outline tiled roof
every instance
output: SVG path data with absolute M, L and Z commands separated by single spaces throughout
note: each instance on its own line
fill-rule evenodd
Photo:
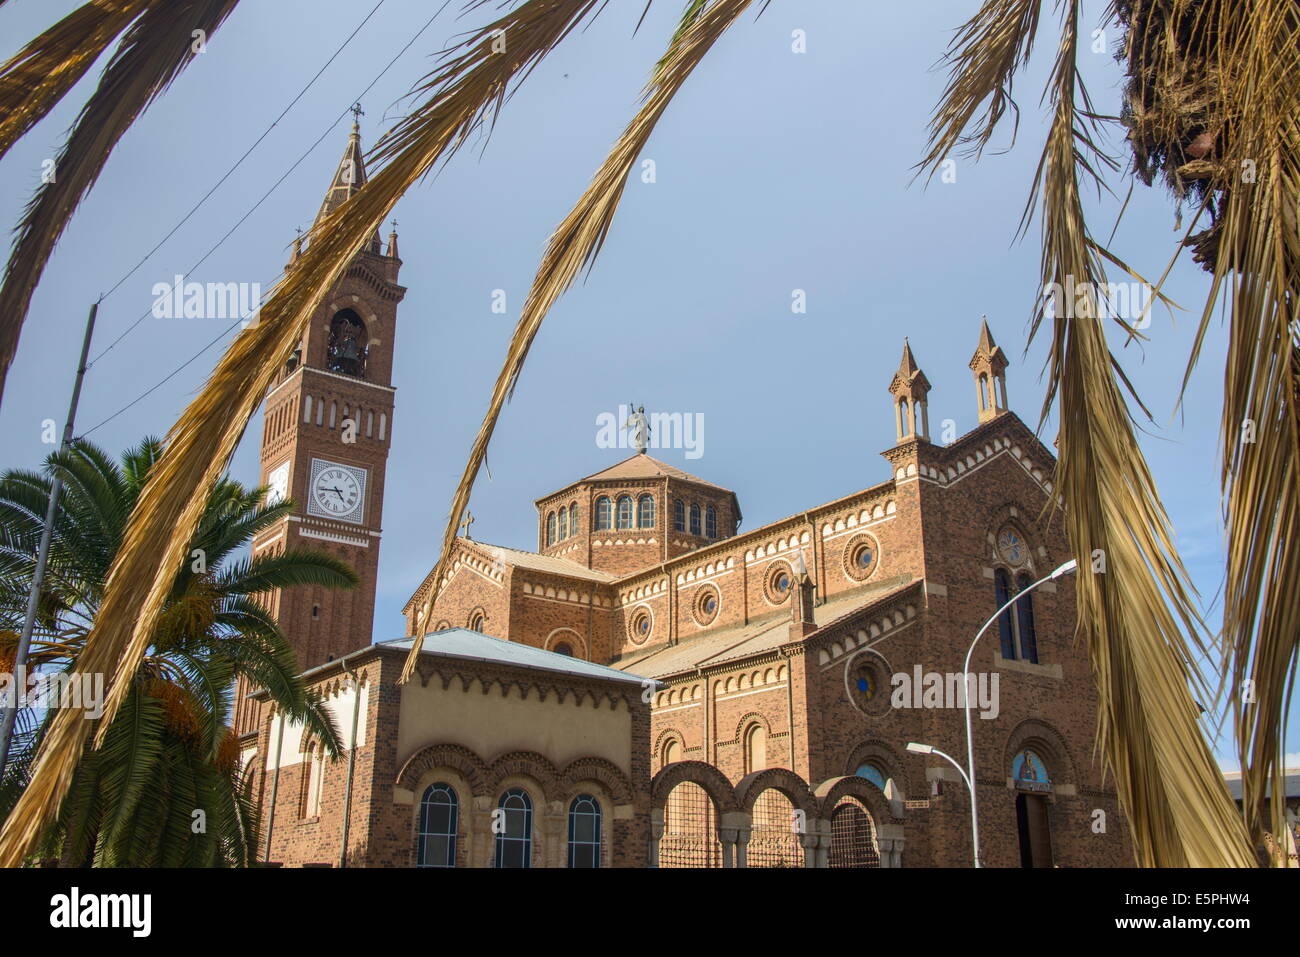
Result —
M 640 675 L 540 649 L 523 643 L 506 641 L 464 628 L 452 628 L 426 634 L 420 654 L 452 658 L 483 661 L 524 668 L 537 669 L 603 680 L 638 684 L 643 680 Z M 414 638 L 403 638 L 378 643 L 378 647 L 410 650 Z
M 581 482 L 668 477 L 698 484 L 725 491 L 731 491 L 654 458 L 644 453 L 638 453 L 623 461 L 581 480 Z
M 748 624 L 732 625 L 692 636 L 675 645 L 658 645 L 626 656 L 615 663 L 614 667 L 657 678 L 692 670 L 698 667 L 707 667 L 769 651 L 789 642 L 789 607 L 779 612 Z M 893 596 L 914 582 L 910 579 L 891 579 L 876 585 L 869 585 L 838 596 L 815 608 L 814 617 L 818 626 L 823 627 Z

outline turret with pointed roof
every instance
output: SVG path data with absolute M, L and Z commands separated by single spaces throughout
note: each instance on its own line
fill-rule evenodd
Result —
M 890 384 L 889 391 L 894 398 L 898 443 L 915 439 L 929 441 L 927 400 L 930 384 L 914 358 L 906 337 L 900 365 Z
M 982 317 L 980 334 L 976 350 L 969 364 L 976 380 L 980 424 L 989 421 L 1007 410 L 1005 372 L 1008 362 L 1004 352 L 994 341 L 987 323 L 987 317 Z

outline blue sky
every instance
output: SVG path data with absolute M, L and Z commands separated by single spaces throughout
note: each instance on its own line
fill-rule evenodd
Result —
M 672 105 L 648 146 L 657 181 L 631 180 L 595 271 L 553 309 L 498 429 L 472 504 L 477 539 L 535 548 L 533 499 L 618 460 L 625 453 L 596 446 L 596 417 L 632 400 L 652 410 L 702 414 L 706 425 L 702 458 L 667 449 L 659 456 L 738 492 L 748 528 L 884 480 L 893 424 L 887 389 L 906 334 L 931 383 L 931 425 L 953 418 L 962 433 L 977 423 L 968 367 L 982 313 L 1012 360 L 1007 383 L 1012 408 L 1034 426 L 1043 399 L 1046 339 L 1024 349 L 1038 271 L 1037 225 L 1022 244 L 1013 240 L 1044 136 L 1038 89 L 1056 42 L 1044 36 L 1035 65 L 1015 88 L 1022 115 L 1017 148 L 974 164 L 959 159 L 955 183 L 913 184 L 912 167 L 924 151 L 926 121 L 944 83 L 934 64 L 972 4 L 946 0 L 901 4 L 777 0 L 760 19 L 747 16 L 725 37 Z M 468 145 L 442 172 L 409 192 L 397 209 L 406 297 L 400 312 L 395 373 L 397 404 L 389 469 L 375 637 L 401 635 L 400 608 L 434 560 L 449 502 L 543 246 L 637 106 L 639 93 L 681 10 L 676 0 L 657 0 L 638 35 L 631 35 L 643 3 L 618 3 L 546 60 L 507 106 L 490 139 Z M 32 466 L 42 458 L 41 421 L 62 423 L 86 307 L 139 261 L 254 142 L 371 9 L 376 0 L 245 0 L 195 63 L 119 144 L 100 182 L 64 237 L 35 297 L 0 413 L 1 466 Z M 1146 345 L 1124 350 L 1125 367 L 1156 417 L 1142 443 L 1198 589 L 1216 621 L 1223 563 L 1218 460 L 1225 330 L 1215 321 L 1181 411 L 1174 408 L 1208 278 L 1184 259 L 1166 289 L 1187 312 L 1157 312 Z M 152 286 L 186 270 L 319 138 L 434 12 L 429 0 L 389 0 L 227 183 L 101 308 L 94 356 L 150 308 Z M 190 279 L 271 283 L 283 266 L 296 227 L 310 225 L 347 136 L 344 120 Z M 77 425 L 83 434 L 173 371 L 222 330 L 217 320 L 147 319 L 90 369 Z M 14 223 L 97 76 L 96 71 L 0 163 L 0 217 Z M 111 451 L 167 430 L 217 361 L 219 345 L 91 436 Z M 1176 240 L 1173 205 L 1163 192 L 1138 187 L 1111 248 L 1147 275 L 1162 272 Z M 441 46 L 466 26 L 452 5 L 364 98 L 363 134 L 371 144 Z M 20 0 L 0 7 L 0 56 L 6 57 L 77 2 Z M 1121 75 L 1109 54 L 1085 54 L 1081 67 L 1101 110 L 1117 109 Z M 1095 233 L 1108 237 L 1127 185 L 1089 202 Z M 238 478 L 256 482 L 259 427 L 251 428 L 231 467 Z M 791 314 L 791 290 L 807 291 L 807 313 Z M 791 52 L 793 30 L 805 30 L 807 53 Z M 495 289 L 506 290 L 507 314 L 491 311 Z M 1293 713 L 1288 730 L 1293 750 L 1300 724 Z M 1126 161 L 1118 133 L 1112 151 Z

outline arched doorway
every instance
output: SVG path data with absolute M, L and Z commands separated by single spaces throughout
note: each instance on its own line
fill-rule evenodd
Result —
M 664 808 L 664 833 L 659 845 L 659 868 L 714 868 L 722 866 L 722 849 L 717 832 L 717 815 L 712 800 L 703 787 L 693 781 L 683 781 L 675 786 L 668 795 Z
M 751 834 L 747 849 L 746 863 L 748 867 L 803 867 L 804 855 L 796 823 L 794 806 L 785 794 L 774 788 L 768 788 L 759 794 L 753 805 Z
M 1049 803 L 1052 786 L 1045 764 L 1033 750 L 1025 749 L 1018 754 L 1012 763 L 1012 778 L 1016 788 L 1015 809 L 1021 868 L 1047 868 L 1053 866 Z
M 880 861 L 875 824 L 867 808 L 858 798 L 846 795 L 838 801 L 831 815 L 831 842 L 827 864 L 831 868 L 880 868 Z

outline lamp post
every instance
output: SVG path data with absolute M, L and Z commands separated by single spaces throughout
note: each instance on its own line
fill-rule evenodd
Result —
M 959 770 L 969 789 L 971 800 L 971 818 L 974 864 L 975 868 L 980 868 L 977 798 L 974 784 L 975 770 L 970 713 L 970 662 L 976 646 L 987 630 L 1002 614 L 1022 597 L 1045 583 L 1077 571 L 1077 560 L 1071 559 L 1040 579 L 1029 585 L 996 610 L 976 634 L 969 647 L 965 658 L 962 675 L 963 685 L 963 704 L 967 752 L 967 769 L 963 770 L 951 757 L 928 745 L 909 743 L 907 747 L 908 752 L 923 754 L 936 754 L 946 759 Z
M 972 779 L 956 760 L 944 752 L 927 744 L 914 742 L 910 742 L 905 746 L 908 752 L 924 755 L 932 754 L 943 758 L 956 768 L 966 785 L 970 794 L 972 813 L 972 828 L 974 867 L 980 868 L 978 852 L 978 828 L 974 811 L 975 807 L 975 792 Z

